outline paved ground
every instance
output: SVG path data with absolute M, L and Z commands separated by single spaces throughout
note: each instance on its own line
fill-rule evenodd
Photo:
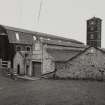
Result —
M 45 79 L 40 80 L 32 81 L 16 80 L 16 81 L 0 76 L 0 105 L 105 105 L 105 82 L 89 81 L 85 81 L 75 80 L 77 81 L 71 80 L 43 80 Z

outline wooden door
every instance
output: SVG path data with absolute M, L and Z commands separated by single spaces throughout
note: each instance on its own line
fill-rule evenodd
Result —
M 32 76 L 40 77 L 41 75 L 41 62 L 32 62 Z

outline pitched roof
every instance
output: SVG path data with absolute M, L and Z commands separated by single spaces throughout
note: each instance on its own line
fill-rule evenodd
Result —
M 79 46 L 74 47 L 76 46 L 71 46 L 67 45 L 69 46 L 59 45 L 54 45 L 50 44 L 52 45 L 48 44 L 46 48 L 49 49 L 53 50 L 51 49 L 56 50 L 58 50 L 63 51 L 61 50 L 66 51 L 83 51 L 86 47 L 87 46 L 83 47 L 79 47 Z
M 79 48 L 83 48 L 87 47 L 83 44 L 73 43 L 69 41 L 65 41 L 57 40 L 48 40 L 45 39 L 41 40 L 41 42 L 46 44 L 53 45 L 63 46 L 66 47 L 64 46 L 73 47 Z
M 71 61 L 76 58 L 80 55 L 87 51 L 88 49 L 92 48 L 92 47 L 93 46 L 90 46 L 86 48 L 82 51 L 76 55 L 71 58 L 70 58 L 65 62 Z M 100 51 L 105 54 L 105 51 L 103 49 L 94 47 L 93 48 L 95 48 L 95 49 Z
M 84 44 L 82 42 L 72 39 L 62 37 L 58 36 L 45 33 L 38 32 L 34 31 L 25 30 L 25 29 L 16 28 L 8 26 L 0 25 L 1 26 L 5 29 L 7 30 L 8 35 L 11 42 L 14 43 L 16 42 L 16 43 L 20 43 L 18 42 L 17 42 L 15 36 L 14 37 L 15 32 L 17 32 L 21 35 L 20 36 L 24 37 L 24 42 L 22 39 L 22 43 L 27 41 L 27 39 L 30 39 L 32 42 L 32 37 L 33 35 L 38 37 L 49 38 L 56 40 L 54 39 L 59 40 L 61 40 L 66 42 L 66 41 L 79 44 Z M 30 45 L 30 42 L 29 43 Z
M 89 18 L 88 21 L 91 20 L 98 20 L 102 21 L 102 19 L 94 16 L 94 18 L 93 16 L 90 20 Z
M 52 56 L 54 61 L 59 62 L 64 62 L 68 60 L 73 57 L 79 53 L 79 51 L 75 51 L 67 50 L 69 51 L 65 50 L 59 50 L 51 49 L 47 49 L 48 54 Z

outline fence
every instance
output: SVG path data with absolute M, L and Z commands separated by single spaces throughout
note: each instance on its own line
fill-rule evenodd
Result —
M 11 67 L 10 64 L 11 66 L 10 61 L 5 61 L 1 59 L 0 60 L 0 68 L 10 68 Z

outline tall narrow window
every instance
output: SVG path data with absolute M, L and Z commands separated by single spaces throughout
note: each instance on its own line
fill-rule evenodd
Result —
M 94 29 L 94 27 L 91 27 L 90 30 L 93 31 Z
M 90 39 L 94 39 L 94 34 L 91 34 L 90 37 Z
M 19 40 L 20 40 L 19 37 L 19 33 L 18 32 L 14 33 L 16 34 L 16 39 Z

